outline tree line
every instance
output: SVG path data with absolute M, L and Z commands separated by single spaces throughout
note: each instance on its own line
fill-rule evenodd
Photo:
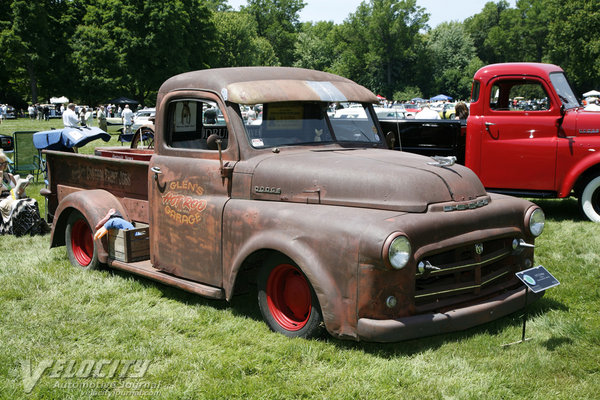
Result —
M 473 72 L 488 63 L 519 61 L 555 63 L 565 69 L 577 93 L 600 88 L 600 2 L 593 0 L 518 0 L 514 8 L 505 0 L 487 2 L 481 12 L 463 21 L 446 22 L 432 28 L 428 24 L 430 15 L 413 0 L 364 0 L 340 25 L 330 21 L 300 22 L 299 15 L 305 4 L 302 0 L 248 0 L 240 11 L 234 11 L 225 0 L 7 0 L 0 3 L 0 102 L 19 105 L 29 102 L 45 102 L 52 96 L 63 95 L 80 102 L 94 105 L 124 94 L 146 104 L 153 104 L 160 84 L 170 76 L 190 70 L 235 66 L 268 65 L 294 66 L 328 71 L 347 77 L 390 99 L 401 100 L 444 93 L 458 99 L 469 99 Z

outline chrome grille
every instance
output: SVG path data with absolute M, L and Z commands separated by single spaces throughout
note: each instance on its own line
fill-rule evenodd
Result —
M 452 308 L 458 304 L 492 296 L 519 284 L 514 274 L 519 270 L 517 260 L 512 247 L 512 238 L 503 238 L 484 242 L 474 243 L 440 253 L 427 255 L 418 261 L 430 264 L 432 269 L 421 273 L 417 272 L 415 282 L 415 306 L 419 312 L 441 311 Z

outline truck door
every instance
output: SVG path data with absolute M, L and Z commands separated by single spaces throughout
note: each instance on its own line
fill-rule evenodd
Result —
M 220 135 L 222 143 L 222 158 L 231 165 L 238 158 L 229 139 L 228 126 L 222 106 L 215 95 L 206 94 L 205 98 L 185 97 L 185 92 L 166 98 L 161 105 L 165 111 L 157 118 L 157 124 L 161 124 L 163 134 L 158 137 L 156 153 L 150 163 L 150 225 L 152 241 L 151 258 L 154 267 L 177 276 L 218 287 L 222 287 L 222 216 L 224 207 L 229 199 L 229 179 L 222 178 L 218 150 L 210 149 L 206 139 L 212 134 Z
M 557 119 L 560 115 L 559 105 L 551 102 L 548 92 L 543 81 L 537 78 L 503 77 L 491 82 L 487 94 L 489 100 L 484 106 L 484 110 L 481 147 L 481 161 L 480 178 L 486 188 L 513 189 L 524 191 L 555 191 L 555 179 L 557 148 Z

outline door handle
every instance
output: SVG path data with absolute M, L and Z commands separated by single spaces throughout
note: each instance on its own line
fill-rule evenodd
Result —
M 165 188 L 166 188 L 166 184 L 162 185 L 162 188 L 161 186 L 158 180 L 159 180 L 159 175 L 162 174 L 160 167 L 157 167 L 155 166 L 150 168 L 150 170 L 154 173 L 154 177 L 153 177 L 156 183 L 158 188 L 161 193 L 164 192 Z
M 490 122 L 485 122 L 485 126 L 488 133 L 492 139 L 497 140 L 499 137 L 499 131 L 497 136 L 495 138 L 490 129 L 490 126 L 494 126 L 497 124 Z

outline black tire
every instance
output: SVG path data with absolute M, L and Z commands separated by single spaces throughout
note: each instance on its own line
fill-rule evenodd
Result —
M 259 272 L 257 277 L 258 291 L 258 302 L 263 318 L 271 330 L 291 338 L 312 338 L 320 336 L 322 332 L 322 316 L 318 300 L 311 285 L 306 277 L 295 263 L 284 257 L 277 257 L 266 262 Z
M 85 217 L 79 211 L 75 210 L 68 217 L 65 235 L 65 241 L 67 249 L 67 253 L 70 261 L 73 266 L 85 269 L 97 269 L 101 264 L 98 259 L 98 247 L 93 238 L 93 231 Z
M 590 220 L 594 222 L 600 222 L 600 176 L 592 178 L 585 186 L 579 198 L 579 205 L 581 210 L 586 217 Z

